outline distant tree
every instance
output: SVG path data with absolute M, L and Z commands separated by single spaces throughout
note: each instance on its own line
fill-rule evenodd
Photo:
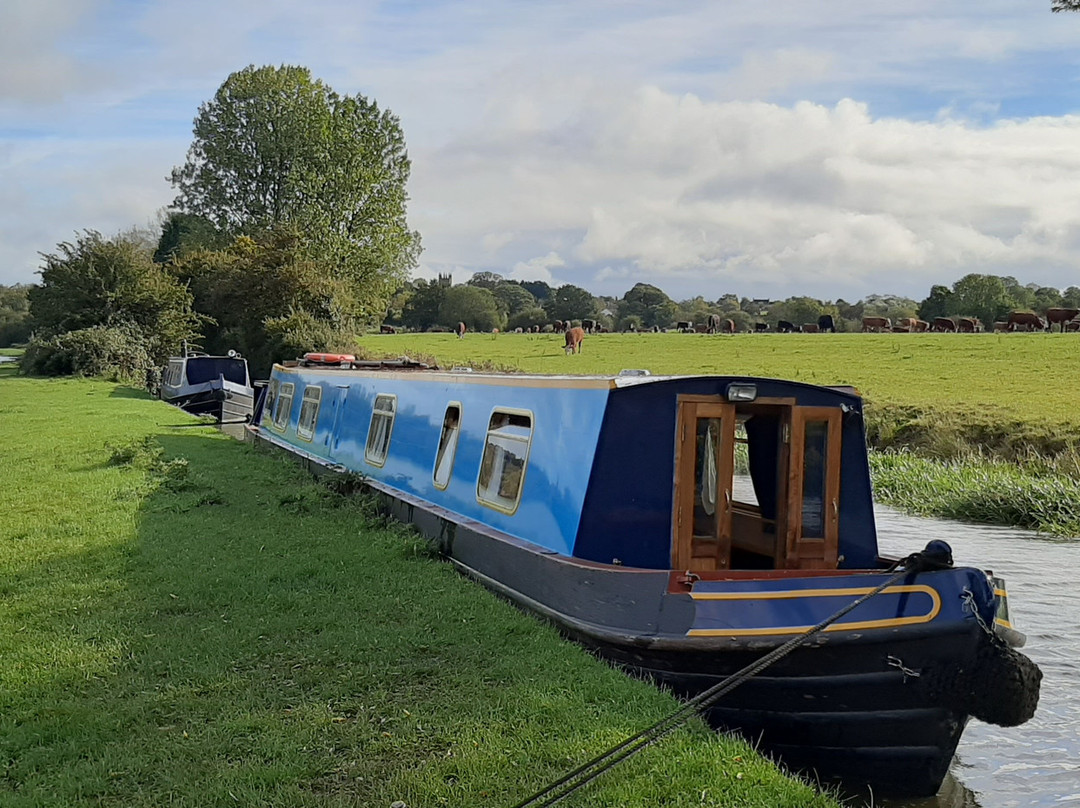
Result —
M 918 305 L 917 315 L 920 319 L 932 323 L 936 317 L 948 317 L 954 314 L 953 292 L 945 285 L 933 285 L 930 291 L 930 295 Z
M 951 298 L 952 305 L 950 313 L 959 316 L 977 316 L 985 325 L 1004 318 L 1010 310 L 1018 307 L 1018 300 L 1007 291 L 1005 279 L 997 276 L 971 273 L 954 283 Z M 1014 289 L 1022 288 L 1012 278 Z
M 402 309 L 401 321 L 404 326 L 419 331 L 427 330 L 439 324 L 439 311 L 446 293 L 451 288 L 437 281 L 429 281 L 420 279 L 412 283 L 412 292 Z
M 172 171 L 171 181 L 180 192 L 174 203 L 176 211 L 203 217 L 224 233 L 252 235 L 290 225 L 303 235 L 301 249 L 334 277 L 354 284 L 354 296 L 373 320 L 381 317 L 390 294 L 406 279 L 419 254 L 419 236 L 406 227 L 406 185 L 410 167 L 398 118 L 363 96 L 340 96 L 301 67 L 248 67 L 230 75 L 211 100 L 200 107 L 194 125 L 194 138 L 184 165 Z
M 488 271 L 475 272 L 470 279 L 465 284 L 493 290 L 506 282 L 502 275 Z
M 11 286 L 0 285 L 0 347 L 8 347 L 26 342 L 30 337 L 32 326 L 28 293 L 31 287 L 29 284 L 18 284 Z
M 221 249 L 227 247 L 231 239 L 221 231 L 217 229 L 211 221 L 202 216 L 174 211 L 167 215 L 162 224 L 160 236 L 152 259 L 158 263 L 164 263 L 186 252 L 196 249 Z
M 659 288 L 649 284 L 637 283 L 633 288 L 625 293 L 619 304 L 618 318 L 620 322 L 627 323 L 636 320 L 642 327 L 649 328 L 656 326 L 666 327 L 678 317 L 678 306 Z
M 583 288 L 568 284 L 557 288 L 544 304 L 545 309 L 551 319 L 564 320 L 572 320 L 586 318 L 594 318 L 596 314 L 595 300 L 592 294 Z
M 523 281 L 518 284 L 523 288 L 528 291 L 541 303 L 547 300 L 551 295 L 553 290 L 545 281 Z
M 728 313 L 740 311 L 741 307 L 739 299 L 736 295 L 730 293 L 720 297 L 716 302 L 715 308 L 722 313 Z
M 1080 11 L 1080 0 L 1053 0 L 1051 7 L 1052 12 L 1073 11 Z
M 540 307 L 534 307 L 520 311 L 509 317 L 507 324 L 507 328 L 512 330 L 518 328 L 528 329 L 534 326 L 543 326 L 550 321 L 545 310 Z
M 466 285 L 458 285 L 446 290 L 439 311 L 439 321 L 441 325 L 453 327 L 459 322 L 464 322 L 470 331 L 487 331 L 503 327 L 505 321 L 499 311 L 496 299 L 490 290 L 481 287 Z
M 1065 307 L 1076 308 L 1080 308 L 1080 287 L 1074 286 L 1070 286 L 1063 292 L 1061 305 Z
M 785 320 L 797 325 L 812 323 L 816 324 L 819 317 L 827 312 L 824 304 L 820 301 L 807 297 L 790 297 L 784 301 L 771 305 L 769 318 L 773 325 L 780 320 Z
M 537 307 L 538 303 L 535 297 L 528 291 L 516 283 L 502 282 L 489 289 L 497 300 L 500 310 L 504 316 L 511 316 L 525 310 Z
M 1031 308 L 1040 313 L 1045 313 L 1048 308 L 1059 307 L 1062 305 L 1062 295 L 1060 291 L 1053 287 L 1045 287 L 1034 284 L 1029 284 L 1027 288 L 1031 291 L 1033 297 Z

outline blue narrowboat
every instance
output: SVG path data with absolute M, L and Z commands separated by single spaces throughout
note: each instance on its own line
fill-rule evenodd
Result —
M 529 611 L 553 622 L 566 635 L 623 669 L 692 699 L 894 577 L 896 563 L 878 553 L 861 399 L 854 390 L 772 379 L 719 376 L 654 376 L 641 372 L 598 377 L 474 373 L 466 367 L 443 371 L 408 361 L 364 362 L 320 354 L 274 366 L 260 422 L 250 433 L 325 469 L 360 473 L 396 516 L 414 523 L 460 570 Z M 1023 636 L 1009 625 L 1003 582 L 981 569 L 954 567 L 946 544 L 935 568 L 914 569 L 709 707 L 705 716 L 716 726 L 738 730 L 790 768 L 830 781 L 872 785 L 878 792 L 924 796 L 938 791 L 969 716 L 1004 725 L 1021 724 L 1035 712 L 1041 672 L 1016 649 Z

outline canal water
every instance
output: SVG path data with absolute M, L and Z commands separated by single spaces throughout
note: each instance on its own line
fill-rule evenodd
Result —
M 1037 806 L 1080 806 L 1080 587 L 1076 586 L 1080 565 L 1080 540 L 1060 541 L 1017 529 L 974 525 L 908 516 L 884 507 L 876 508 L 880 549 L 886 555 L 902 556 L 920 549 L 931 539 L 945 539 L 953 548 L 955 564 L 992 570 L 1006 580 L 1012 625 L 1029 638 L 1023 650 L 1044 672 L 1039 707 L 1033 719 L 1020 727 L 1001 728 L 972 719 L 963 735 L 946 782 L 936 798 L 924 800 L 857 802 L 890 808 L 1005 808 Z

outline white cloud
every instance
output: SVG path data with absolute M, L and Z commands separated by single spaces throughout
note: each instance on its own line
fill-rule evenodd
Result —
M 550 251 L 547 255 L 533 258 L 526 261 L 521 261 L 514 265 L 509 277 L 518 280 L 538 280 L 553 284 L 558 284 L 551 272 L 552 268 L 564 267 L 566 263 L 559 255 Z

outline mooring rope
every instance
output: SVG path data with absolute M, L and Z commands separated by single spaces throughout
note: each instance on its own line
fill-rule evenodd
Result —
M 512 808 L 528 808 L 532 806 L 552 806 L 592 781 L 614 766 L 652 744 L 709 707 L 739 685 L 790 653 L 803 643 L 903 578 L 933 564 L 920 553 L 915 553 L 900 561 L 901 570 L 873 589 L 806 631 L 774 649 L 762 657 L 689 700 L 675 712 L 578 767 L 521 802 L 515 804 Z

